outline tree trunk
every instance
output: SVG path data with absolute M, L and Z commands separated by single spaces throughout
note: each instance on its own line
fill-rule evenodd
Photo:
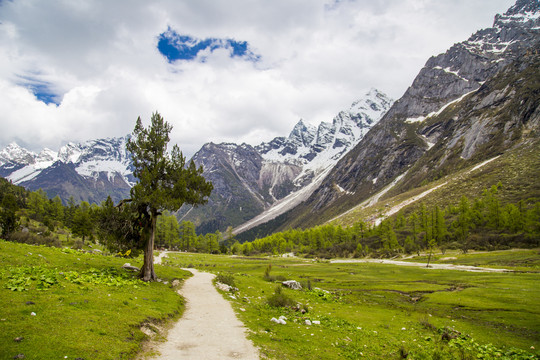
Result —
M 153 281 L 158 280 L 154 270 L 154 257 L 153 253 L 154 249 L 154 242 L 155 234 L 157 219 L 157 215 L 152 211 L 151 218 L 151 225 L 149 229 L 145 229 L 145 232 L 148 237 L 148 241 L 144 250 L 144 263 L 141 269 L 141 277 L 143 281 Z

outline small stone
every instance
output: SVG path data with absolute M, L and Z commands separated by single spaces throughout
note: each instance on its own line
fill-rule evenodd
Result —
M 287 317 L 286 317 L 282 315 L 282 316 L 279 317 L 279 319 L 286 320 L 288 320 Z
M 33 305 L 36 304 L 32 301 L 28 301 L 27 300 L 26 305 Z
M 320 325 L 320 321 L 319 320 L 315 320 L 311 322 L 313 323 L 312 324 L 316 325 Z
M 244 308 L 240 308 L 240 311 L 245 312 L 246 310 Z
M 174 287 L 178 286 L 180 283 L 181 282 L 177 279 L 173 280 L 171 285 Z
M 32 316 L 36 316 L 37 314 L 35 312 L 31 312 L 30 316 L 31 315 Z
M 310 326 L 312 325 L 312 322 L 308 319 L 305 320 L 305 325 Z
M 14 355 L 13 359 L 24 359 L 25 357 L 25 355 L 23 354 L 19 354 L 15 356 Z
M 404 331 L 407 329 L 404 327 L 402 327 L 401 330 Z
M 13 340 L 16 342 L 20 342 L 25 338 L 21 337 L 17 337 Z

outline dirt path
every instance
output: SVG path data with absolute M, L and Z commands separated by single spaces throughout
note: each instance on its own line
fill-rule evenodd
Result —
M 511 272 L 515 272 L 512 270 L 506 269 L 488 268 L 464 265 L 429 263 L 429 269 L 459 270 L 463 271 L 476 272 L 493 272 L 498 273 Z M 422 267 L 426 268 L 427 263 L 410 262 L 393 260 L 379 259 L 339 259 L 335 260 L 330 260 L 330 263 L 378 263 L 405 266 L 418 267 Z
M 257 350 L 246 337 L 244 325 L 237 318 L 230 304 L 220 295 L 212 284 L 213 274 L 198 271 L 194 269 L 184 269 L 193 273 L 192 277 L 187 279 L 179 292 L 187 300 L 186 309 L 182 317 L 168 333 L 167 342 L 158 345 L 157 349 L 161 355 L 155 359 L 241 359 L 252 360 L 259 359 Z M 159 257 L 159 262 L 165 254 L 161 253 Z

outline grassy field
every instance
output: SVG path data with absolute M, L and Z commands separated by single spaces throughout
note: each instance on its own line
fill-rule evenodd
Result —
M 359 358 L 378 359 L 445 359 L 499 358 L 498 354 L 511 353 L 508 358 L 538 358 L 540 346 L 540 309 L 538 305 L 540 294 L 540 276 L 536 273 L 508 273 L 500 274 L 426 269 L 377 264 L 333 264 L 293 258 L 249 258 L 188 254 L 171 254 L 166 264 L 172 267 L 193 267 L 222 274 L 233 274 L 239 292 L 224 295 L 231 301 L 239 316 L 249 329 L 251 338 L 265 357 L 275 359 L 355 359 Z M 268 264 L 272 264 L 271 276 L 297 280 L 312 287 L 311 291 L 283 289 L 281 293 L 308 307 L 306 314 L 287 308 L 271 307 L 266 303 L 278 284 L 264 280 L 263 275 Z M 286 316 L 286 325 L 276 324 L 269 320 Z M 486 255 L 479 254 L 474 264 L 483 265 Z M 319 325 L 306 325 L 305 320 L 319 320 Z M 450 342 L 443 340 L 456 336 L 458 332 L 464 335 Z
M 0 359 L 11 359 L 21 354 L 27 359 L 131 359 L 140 351 L 141 342 L 148 337 L 140 329 L 141 325 L 179 317 L 184 307 L 182 299 L 171 286 L 172 280 L 188 278 L 189 273 L 175 268 L 156 266 L 156 272 L 163 282 L 146 284 L 126 273 L 121 267 L 125 262 L 140 266 L 143 259 L 127 259 L 83 253 L 73 250 L 26 245 L 0 241 Z
M 23 353 L 26 359 L 133 359 L 140 350 L 142 342 L 149 337 L 140 330 L 142 324 L 177 319 L 183 310 L 182 300 L 171 286 L 172 280 L 189 276 L 179 267 L 193 267 L 206 271 L 233 275 L 238 292 L 224 294 L 248 328 L 250 337 L 265 358 L 278 359 L 452 359 L 501 358 L 506 351 L 509 359 L 538 359 L 540 346 L 540 275 L 538 271 L 538 250 L 435 255 L 436 262 L 512 268 L 527 272 L 493 274 L 417 268 L 378 264 L 333 264 L 298 258 L 252 258 L 197 254 L 170 254 L 156 270 L 163 282 L 145 284 L 129 276 L 119 267 L 127 261 L 140 266 L 140 259 L 131 260 L 46 247 L 0 242 L 0 359 L 9 359 Z M 296 279 L 304 284 L 302 292 L 283 288 L 282 294 L 301 304 L 307 313 L 288 308 L 268 306 L 267 301 L 274 293 L 280 281 L 266 281 L 263 276 L 270 263 L 270 278 Z M 287 324 L 276 324 L 269 319 L 285 316 Z M 307 326 L 305 320 L 321 322 Z

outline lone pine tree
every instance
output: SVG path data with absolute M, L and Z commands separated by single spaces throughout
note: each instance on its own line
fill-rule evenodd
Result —
M 206 181 L 202 174 L 202 167 L 197 168 L 192 160 L 187 167 L 185 159 L 177 145 L 174 145 L 170 154 L 166 151 L 172 126 L 163 120 L 161 115 L 156 112 L 151 116 L 151 123 L 148 129 L 144 127 L 139 116 L 132 137 L 127 144 L 127 150 L 131 152 L 134 169 L 134 176 L 139 180 L 130 192 L 131 198 L 126 200 L 133 203 L 133 207 L 138 213 L 139 225 L 141 229 L 141 244 L 144 250 L 144 263 L 141 269 L 141 278 L 145 281 L 156 280 L 153 262 L 153 254 L 156 231 L 157 218 L 164 210 L 177 211 L 184 203 L 196 205 L 205 203 L 213 188 L 212 184 Z

